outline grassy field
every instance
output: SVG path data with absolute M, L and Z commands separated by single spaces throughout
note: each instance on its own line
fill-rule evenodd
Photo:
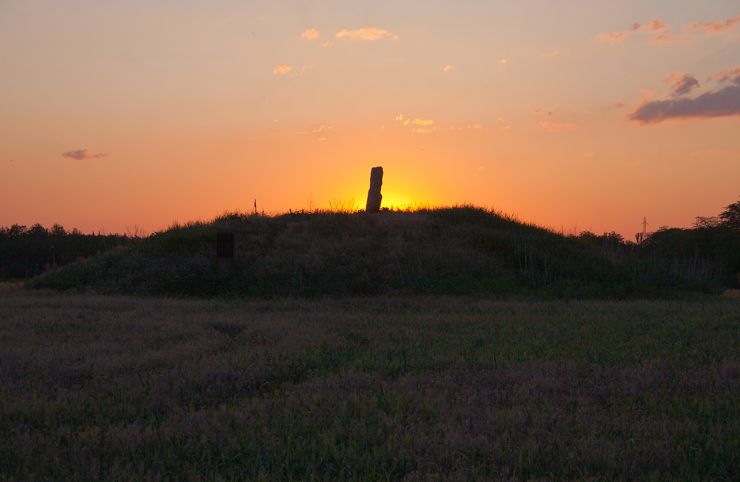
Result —
M 177 300 L 50 293 L 11 286 L 0 289 L 0 479 L 289 479 L 436 480 L 504 479 L 652 479 L 719 480 L 736 478 L 740 461 L 740 298 L 657 301 L 506 302 L 466 298 L 434 298 L 248 301 L 222 300 Z

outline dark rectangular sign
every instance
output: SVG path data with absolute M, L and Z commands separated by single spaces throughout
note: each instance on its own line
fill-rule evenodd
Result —
M 217 232 L 217 241 L 216 246 L 217 258 L 234 258 L 234 234 L 230 232 Z

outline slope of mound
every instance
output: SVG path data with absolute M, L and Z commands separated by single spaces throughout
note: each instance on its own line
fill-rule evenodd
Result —
M 297 296 L 407 294 L 535 294 L 559 297 L 577 297 L 643 295 L 668 287 L 670 281 L 660 273 L 643 271 L 637 261 L 612 259 L 578 239 L 565 237 L 537 227 L 523 224 L 482 209 L 463 207 L 406 212 L 356 213 L 299 213 L 276 216 L 224 216 L 211 223 L 195 223 L 156 234 L 137 244 L 116 249 L 93 258 L 77 262 L 36 278 L 31 283 L 34 287 L 62 289 L 77 288 L 109 293 L 184 295 L 192 296 L 239 295 L 260 297 Z M 234 233 L 235 255 L 233 262 L 216 262 L 216 235 L 224 230 Z

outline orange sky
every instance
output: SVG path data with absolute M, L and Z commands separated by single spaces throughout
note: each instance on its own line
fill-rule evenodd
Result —
M 575 2 L 571 1 L 479 2 L 248 2 L 123 2 L 0 2 L 0 225 L 56 222 L 88 231 L 160 230 L 173 222 L 211 218 L 227 210 L 251 210 L 253 198 L 267 212 L 364 204 L 371 166 L 384 166 L 384 203 L 399 206 L 474 204 L 516 214 L 519 218 L 569 233 L 588 229 L 598 232 L 616 230 L 631 239 L 646 215 L 653 229 L 664 225 L 689 226 L 697 215 L 714 215 L 740 195 L 740 12 L 735 1 L 717 1 L 707 5 L 686 1 Z

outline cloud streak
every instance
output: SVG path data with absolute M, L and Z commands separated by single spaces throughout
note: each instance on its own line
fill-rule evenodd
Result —
M 667 44 L 684 44 L 691 43 L 694 38 L 690 35 L 675 35 L 669 32 L 669 25 L 665 22 L 659 19 L 655 19 L 648 22 L 642 23 L 635 23 L 628 29 L 621 31 L 607 32 L 601 33 L 596 37 L 600 42 L 614 45 L 622 43 L 631 36 L 639 32 L 648 35 L 647 43 L 654 45 Z M 740 25 L 740 14 L 723 21 L 713 22 L 693 23 L 686 28 L 689 32 L 711 34 L 720 34 L 732 31 L 736 25 Z
M 607 43 L 613 45 L 622 43 L 627 37 L 630 33 L 630 31 L 619 31 L 615 32 L 608 32 L 600 33 L 597 37 L 598 40 L 603 43 Z
M 386 29 L 371 27 L 366 27 L 353 30 L 343 29 L 337 32 L 334 36 L 338 39 L 350 39 L 368 41 L 376 41 L 389 38 L 397 41 L 399 37 Z
M 395 117 L 396 121 L 406 128 L 410 128 L 414 132 L 420 134 L 426 134 L 434 132 L 437 130 L 434 121 L 435 120 L 423 118 L 413 118 L 400 114 Z
M 674 35 L 667 32 L 662 32 L 664 33 L 659 33 L 648 39 L 647 43 L 654 45 L 669 44 L 690 44 L 693 40 L 691 36 L 683 35 Z
M 622 43 L 625 39 L 634 33 L 641 31 L 651 33 L 656 33 L 664 31 L 668 28 L 668 25 L 660 19 L 655 19 L 645 23 L 634 23 L 628 30 L 613 32 L 607 32 L 599 34 L 597 38 L 601 41 L 612 44 Z
M 88 149 L 80 149 L 62 153 L 62 157 L 67 158 L 78 160 L 88 160 L 101 159 L 107 156 L 107 153 L 98 153 L 94 154 L 88 152 Z
M 706 92 L 694 98 L 685 97 L 680 94 L 676 95 L 679 91 L 688 93 L 698 86 L 698 81 L 695 85 L 690 80 L 688 84 L 680 84 L 678 89 L 674 86 L 674 98 L 643 102 L 636 110 L 629 115 L 628 119 L 646 125 L 654 124 L 673 119 L 704 119 L 729 116 L 740 115 L 740 69 L 734 69 L 723 73 L 725 82 L 729 81 L 731 85 L 726 85 L 716 90 Z M 691 85 L 688 90 L 680 88 L 685 85 Z
M 631 36 L 635 34 L 640 33 L 648 35 L 647 43 L 656 45 L 661 44 L 690 43 L 693 39 L 689 36 L 674 35 L 669 32 L 669 25 L 665 22 L 659 19 L 655 19 L 648 22 L 642 23 L 634 23 L 629 29 L 622 31 L 600 33 L 597 38 L 600 42 L 615 45 L 622 43 Z
M 740 23 L 740 14 L 724 21 L 716 22 L 693 23 L 690 27 L 691 30 L 696 32 L 715 33 L 721 33 L 726 32 L 734 28 L 736 25 Z

